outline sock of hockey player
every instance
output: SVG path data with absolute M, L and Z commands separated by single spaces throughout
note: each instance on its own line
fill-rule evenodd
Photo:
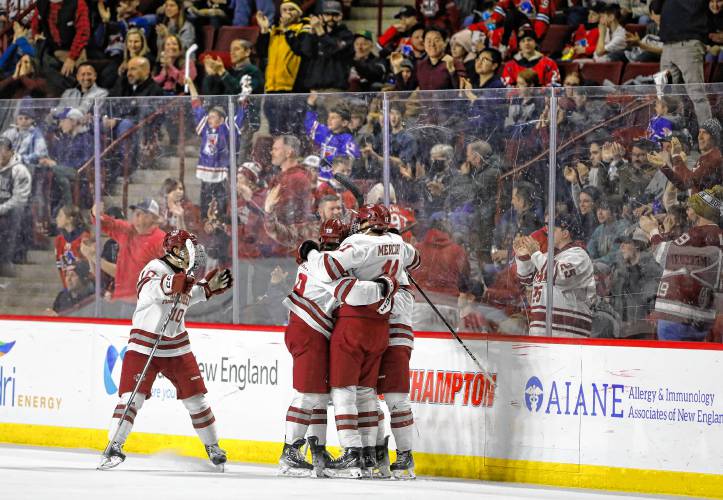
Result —
M 214 465 L 221 466 L 227 461 L 226 452 L 219 447 L 215 418 L 208 402 L 203 394 L 197 394 L 188 398 L 181 400 L 189 412 L 192 424 L 205 448 L 210 459 Z
M 412 454 L 413 438 L 413 427 L 414 421 L 408 394 L 404 393 L 388 393 L 383 395 L 390 412 L 391 428 L 397 447 L 397 460 L 389 467 L 395 478 L 402 479 L 412 479 L 415 477 L 414 472 L 414 463 Z
M 318 444 L 323 446 L 326 444 L 327 424 L 327 410 L 330 399 L 330 394 L 313 394 L 314 398 L 312 413 L 308 429 L 307 436 L 317 436 Z
M 110 469 L 120 464 L 125 460 L 125 456 L 122 452 L 122 447 L 131 431 L 136 415 L 143 405 L 145 399 L 145 395 L 137 393 L 129 407 L 128 411 L 119 428 L 118 425 L 132 393 L 128 392 L 121 395 L 118 403 L 114 410 L 113 416 L 109 430 L 109 441 L 111 441 L 107 456 L 104 457 L 99 467 L 101 469 Z
M 375 451 L 378 423 L 378 416 L 376 391 L 372 388 L 364 387 L 357 387 L 358 426 L 363 448 L 363 477 L 372 477 L 376 466 L 376 449 Z
M 134 398 L 122 423 L 114 441 L 122 446 L 125 442 L 132 429 L 135 418 L 138 412 L 142 407 L 146 399 L 145 395 L 137 393 Z M 113 414 L 113 418 L 109 432 L 109 440 L 112 440 L 118 425 L 120 419 L 124 411 L 130 397 L 130 392 L 122 394 Z
M 377 439 L 376 440 L 375 452 L 377 465 L 377 470 L 373 477 L 380 478 L 387 478 L 391 477 L 388 447 L 389 436 L 385 433 L 385 415 L 381 408 L 381 401 L 376 397 L 376 402 L 378 417 Z
M 340 443 L 344 450 L 344 454 L 329 464 L 327 470 L 327 474 L 333 477 L 341 477 L 356 478 L 361 477 L 361 469 L 362 463 L 361 456 L 362 442 L 358 427 L 358 412 L 356 404 L 356 399 L 357 386 L 352 386 L 331 389 L 331 396 L 336 414 L 335 419 Z

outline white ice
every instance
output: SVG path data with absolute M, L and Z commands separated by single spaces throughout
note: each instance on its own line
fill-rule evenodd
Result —
M 316 500 L 354 498 L 373 500 L 388 498 L 398 500 L 455 499 L 495 500 L 499 499 L 548 500 L 620 500 L 664 497 L 614 493 L 575 489 L 562 489 L 518 484 L 419 477 L 413 481 L 340 480 L 278 477 L 274 466 L 228 463 L 224 473 L 216 472 L 211 464 L 200 459 L 164 454 L 150 456 L 129 454 L 125 462 L 115 469 L 108 471 L 95 471 L 99 458 L 99 452 L 62 449 L 0 445 L 0 499 L 7 500 L 41 499 L 46 500 L 134 500 L 187 499 L 191 500 L 312 498 Z

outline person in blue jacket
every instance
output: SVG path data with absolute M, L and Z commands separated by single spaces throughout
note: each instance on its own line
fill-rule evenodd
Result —
M 322 124 L 318 118 L 318 114 L 315 108 L 318 94 L 312 91 L 307 100 L 310 109 L 307 110 L 304 122 L 305 129 L 308 136 L 315 144 L 321 148 L 320 155 L 331 163 L 338 154 L 356 159 L 360 158 L 360 151 L 348 127 L 351 117 L 350 111 L 346 108 L 338 105 L 329 110 L 326 125 Z

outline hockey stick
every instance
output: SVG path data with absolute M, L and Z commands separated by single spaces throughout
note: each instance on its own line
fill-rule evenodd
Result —
M 433 310 L 443 322 L 453 336 L 460 344 L 481 372 L 481 373 L 490 384 L 494 387 L 496 386 L 496 382 L 483 367 L 475 356 L 451 326 L 446 319 L 432 302 L 423 290 L 410 274 L 407 275 L 409 279 Z
M 175 296 L 173 304 L 170 310 L 166 316 L 162 325 L 160 332 L 154 342 L 152 349 L 136 383 L 122 414 L 112 438 L 108 444 L 102 455 L 103 459 L 108 458 L 111 447 L 117 438 L 118 434 L 131 406 L 152 361 L 172 315 L 180 300 L 182 293 Z M 199 245 L 199 253 L 197 258 L 196 248 L 191 240 L 187 238 L 186 243 L 189 259 L 189 265 L 186 275 L 192 277 L 195 270 L 205 264 L 205 253 L 202 246 Z

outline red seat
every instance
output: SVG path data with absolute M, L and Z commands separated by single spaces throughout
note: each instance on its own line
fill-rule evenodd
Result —
M 623 83 L 633 79 L 639 76 L 650 76 L 660 71 L 660 62 L 632 62 L 627 64 L 623 73 L 621 81 Z
M 642 39 L 646 35 L 647 27 L 645 24 L 638 24 L 630 23 L 625 25 L 625 30 L 632 33 L 636 33 Z
M 597 63 L 593 62 L 588 62 L 582 66 L 582 71 L 583 79 L 601 85 L 604 80 L 608 80 L 619 86 L 623 68 L 623 62 L 601 62 Z
M 258 27 L 222 26 L 219 31 L 214 46 L 214 51 L 229 51 L 231 42 L 237 39 L 243 39 L 255 44 L 259 35 L 259 31 Z
M 646 129 L 641 127 L 632 126 L 627 128 L 617 129 L 610 134 L 613 136 L 615 142 L 619 142 L 627 148 L 625 149 L 630 149 L 633 143 L 638 139 L 646 137 Z
M 546 34 L 541 43 L 539 51 L 547 55 L 552 55 L 561 52 L 569 38 L 574 27 L 566 25 L 550 25 Z
M 213 26 L 207 25 L 203 27 L 202 41 L 203 43 L 202 50 L 206 51 L 210 51 L 213 49 L 216 32 L 217 30 Z
M 716 81 L 718 82 L 723 81 L 723 75 L 720 76 L 718 80 L 714 80 L 717 73 L 723 68 L 719 68 L 721 65 L 714 62 L 706 62 L 704 65 L 704 82 L 710 83 Z
M 564 62 L 560 61 L 556 63 L 561 73 L 561 83 L 566 76 L 572 72 L 580 72 L 581 65 L 576 62 Z

